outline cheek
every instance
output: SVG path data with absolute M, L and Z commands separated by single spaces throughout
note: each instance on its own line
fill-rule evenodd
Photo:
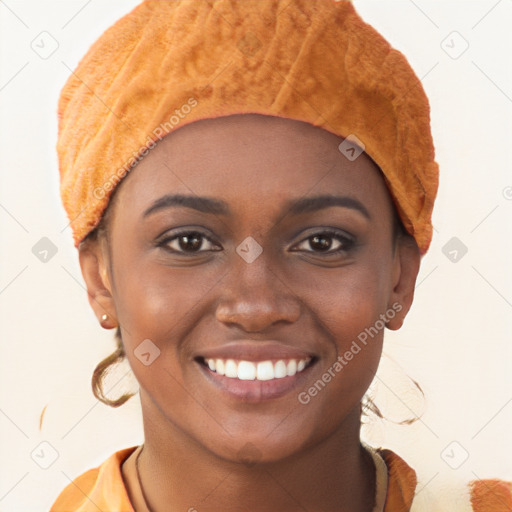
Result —
M 331 283 L 333 289 L 331 295 L 334 299 L 327 302 L 320 296 L 317 302 L 323 304 L 318 313 L 318 319 L 332 341 L 334 348 L 333 352 L 328 354 L 325 371 L 321 378 L 329 383 L 333 383 L 331 391 L 334 399 L 338 396 L 350 397 L 350 402 L 354 403 L 360 399 L 372 381 L 380 360 L 385 322 L 381 317 L 385 310 L 385 305 L 380 294 L 370 287 L 363 284 L 350 286 L 346 282 L 347 286 L 341 288 Z
M 377 262 L 369 262 L 365 263 L 359 262 L 335 269 L 323 269 L 308 273 L 302 273 L 300 281 L 294 287 L 294 291 L 299 295 L 312 311 L 322 325 L 337 343 L 339 350 L 343 350 L 348 340 L 355 339 L 368 328 L 372 327 L 386 311 L 391 293 L 390 265 L 385 261 Z M 380 321 L 377 327 L 382 330 Z
M 134 271 L 130 272 L 127 266 L 123 267 L 121 262 L 121 268 L 128 269 L 117 276 L 115 295 L 116 308 L 120 325 L 132 335 L 144 338 L 153 336 L 158 340 L 163 337 L 172 339 L 174 331 L 178 331 L 183 323 L 188 323 L 187 319 L 196 313 L 215 291 L 216 285 L 221 281 L 222 275 L 216 268 L 209 268 L 193 267 L 178 269 L 155 264 L 148 265 L 138 264 L 132 265 Z
M 138 266 L 138 271 L 119 276 L 120 284 L 116 288 L 117 296 L 115 297 L 126 355 L 135 376 L 141 386 L 156 403 L 179 423 L 179 418 L 185 418 L 197 405 L 193 398 L 197 394 L 186 374 L 190 367 L 192 349 L 197 336 L 196 330 L 202 320 L 209 312 L 212 294 L 218 293 L 216 286 L 220 284 L 222 274 L 218 269 L 195 267 L 179 269 L 152 264 Z M 199 416 L 204 412 L 200 409 L 193 414 Z
M 134 273 L 121 263 L 119 267 L 127 270 L 118 274 L 115 298 L 116 308 L 126 354 L 135 375 L 140 384 L 152 394 L 158 394 L 165 389 L 163 396 L 172 401 L 180 397 L 184 379 L 183 372 L 190 357 L 195 331 L 211 302 L 212 294 L 216 293 L 222 277 L 222 272 L 213 268 L 206 270 L 195 267 L 177 270 L 161 265 L 140 265 Z
M 387 262 L 383 261 L 379 271 L 377 263 L 360 263 L 334 269 L 316 269 L 314 273 L 303 273 L 301 279 L 294 283 L 293 290 L 303 301 L 306 306 L 306 314 L 310 314 L 315 326 L 313 333 L 329 341 L 322 354 L 322 371 L 309 381 L 299 397 L 299 403 L 310 406 L 315 412 L 314 416 L 329 416 L 340 421 L 347 412 L 357 406 L 373 379 L 381 357 L 385 320 L 388 309 L 388 300 L 390 288 L 390 281 Z M 396 313 L 392 310 L 389 319 Z

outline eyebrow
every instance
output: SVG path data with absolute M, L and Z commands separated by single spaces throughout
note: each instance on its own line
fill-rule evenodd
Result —
M 307 197 L 296 200 L 292 200 L 287 203 L 285 207 L 291 215 L 296 215 L 315 211 L 336 206 L 356 210 L 363 214 L 367 219 L 371 219 L 370 213 L 364 205 L 357 199 L 347 196 L 320 195 L 322 196 Z
M 184 207 L 207 213 L 219 215 L 230 215 L 231 211 L 227 203 L 223 201 L 206 197 L 195 196 L 176 194 L 178 195 L 166 195 L 160 198 L 151 205 L 143 214 L 144 218 L 164 209 L 175 207 Z M 346 196 L 320 195 L 320 196 L 300 198 L 291 200 L 285 203 L 284 210 L 293 215 L 298 215 L 336 206 L 351 209 L 358 211 L 368 219 L 371 219 L 371 215 L 365 206 L 361 202 L 354 198 Z
M 197 210 L 202 212 L 221 215 L 228 215 L 230 212 L 229 206 L 225 202 L 205 197 L 183 195 L 179 194 L 177 195 L 165 195 L 159 199 L 142 214 L 144 218 L 164 209 L 175 207 L 184 207 Z

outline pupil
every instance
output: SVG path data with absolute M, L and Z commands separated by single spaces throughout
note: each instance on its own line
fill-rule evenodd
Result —
M 190 250 L 194 251 L 198 250 L 201 246 L 201 235 L 197 234 L 189 235 L 184 235 L 180 237 L 180 245 L 181 249 L 186 250 Z
M 310 240 L 312 240 L 311 244 L 313 247 L 322 251 L 327 250 L 331 247 L 331 241 L 329 237 L 321 235 L 316 235 Z

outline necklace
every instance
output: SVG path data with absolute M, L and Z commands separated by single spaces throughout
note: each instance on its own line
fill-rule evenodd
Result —
M 144 492 L 140 475 L 139 466 L 139 459 L 144 447 L 144 443 L 135 460 L 136 472 L 142 499 L 145 509 L 144 511 L 137 511 L 140 512 L 152 512 L 152 511 L 149 506 Z

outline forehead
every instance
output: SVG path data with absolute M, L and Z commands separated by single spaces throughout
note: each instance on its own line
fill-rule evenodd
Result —
M 280 202 L 309 195 L 344 194 L 365 201 L 374 209 L 389 209 L 393 207 L 380 170 L 364 152 L 352 162 L 338 148 L 343 139 L 325 130 L 299 121 L 269 116 L 247 114 L 197 121 L 179 129 L 162 140 L 121 183 L 118 199 L 133 211 L 142 211 L 165 193 L 178 193 L 222 198 L 225 202 L 248 209 L 250 204 L 266 205 L 266 211 L 278 208 Z

